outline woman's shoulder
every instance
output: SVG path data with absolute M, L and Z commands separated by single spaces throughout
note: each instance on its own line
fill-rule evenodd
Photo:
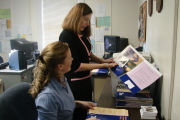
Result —
M 58 100 L 57 101 L 57 96 L 51 91 L 52 92 L 49 91 L 45 91 L 47 92 L 43 92 L 39 93 L 35 100 L 37 106 L 45 106 L 43 105 L 48 106 L 48 108 L 53 106 L 55 102 L 56 104 Z
M 42 94 L 48 94 L 53 95 L 54 94 L 54 90 L 52 88 L 48 83 L 41 91 L 39 94 L 41 95 Z
M 77 35 L 76 34 L 72 32 L 67 30 L 64 30 L 60 33 L 59 40 L 64 42 L 65 41 L 70 40 L 70 41 L 75 39 Z
M 63 30 L 60 34 L 60 36 L 71 36 L 76 34 L 71 31 L 67 30 Z
M 41 99 L 39 98 L 43 99 L 49 99 L 47 97 L 55 99 L 57 95 L 57 92 L 54 88 L 52 84 L 52 82 L 48 82 L 47 84 L 41 91 L 38 95 L 37 98 Z M 45 97 L 46 98 L 44 98 L 44 97 Z

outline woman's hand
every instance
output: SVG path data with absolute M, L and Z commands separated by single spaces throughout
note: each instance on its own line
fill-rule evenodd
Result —
M 93 107 L 97 106 L 92 102 L 80 101 L 74 101 L 76 102 L 76 106 L 79 107 L 86 109 L 95 109 Z
M 102 64 L 104 65 L 104 68 L 111 68 L 116 66 L 118 64 L 114 62 L 112 63 L 106 63 Z
M 105 59 L 104 58 L 103 63 L 114 63 L 114 61 L 115 63 L 114 58 L 108 58 L 110 59 Z

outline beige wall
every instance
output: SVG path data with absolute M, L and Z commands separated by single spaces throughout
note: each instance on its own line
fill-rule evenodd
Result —
M 137 30 L 138 30 L 138 17 L 139 9 L 138 4 L 136 0 L 132 0 L 130 3 L 128 0 L 112 0 L 112 34 L 119 35 L 121 36 L 119 37 L 127 37 L 129 40 L 129 44 L 130 44 L 135 47 L 139 46 Z
M 179 64 L 180 56 L 179 52 L 180 50 L 180 34 L 177 34 L 177 40 L 175 44 L 176 46 L 176 53 L 174 53 L 175 55 L 175 71 L 173 89 L 174 87 L 173 91 L 172 104 L 172 109 L 171 120 L 180 120 L 180 116 L 178 111 L 180 110 L 180 106 L 179 101 L 180 97 L 179 95 L 179 91 L 180 79 L 179 81 L 180 75 L 179 73 L 180 69 L 180 62 Z M 179 18 L 175 21 L 179 22 L 177 24 L 177 33 L 180 33 L 180 9 L 179 9 L 177 18 Z M 178 4 L 175 4 L 180 6 L 180 4 L 179 0 L 175 2 Z M 178 3 L 179 1 L 179 5 Z
M 161 13 L 156 12 L 156 1 L 153 0 L 153 12 L 152 17 L 147 16 L 147 35 L 145 47 L 145 51 L 146 51 L 150 52 L 155 61 L 159 68 L 161 73 L 163 74 L 162 84 L 161 93 L 159 95 L 161 99 L 160 103 L 161 109 L 161 117 L 167 120 L 179 120 L 174 118 L 180 118 L 180 115 L 177 114 L 177 112 L 180 108 L 178 107 L 174 107 L 176 106 L 173 102 L 173 109 L 171 114 L 172 101 L 175 101 L 177 104 L 178 97 L 177 95 L 178 91 L 175 84 L 175 89 L 174 86 L 174 82 L 177 83 L 179 82 L 175 78 L 174 80 L 174 76 L 178 76 L 176 71 L 175 73 L 174 70 L 174 66 L 178 66 L 178 62 L 174 63 L 176 62 L 174 61 L 178 59 L 178 55 L 176 59 L 175 58 L 177 53 L 176 52 L 176 44 L 175 44 L 177 40 L 176 37 L 176 28 L 177 24 L 175 22 L 176 13 L 177 9 L 175 3 L 180 0 L 173 0 L 169 1 L 167 0 L 163 0 L 163 8 Z M 139 5 L 140 5 L 146 0 L 139 0 Z M 178 70 L 178 68 L 175 69 Z
M 105 31 L 105 34 L 110 35 L 118 35 L 121 37 L 125 37 L 129 39 L 129 43 L 133 46 L 137 47 L 139 45 L 138 40 L 138 36 L 137 32 L 138 28 L 138 7 L 138 2 L 135 0 L 134 0 L 130 2 L 126 0 L 95 0 L 97 1 L 89 0 L 84 0 L 84 2 L 88 4 L 93 10 L 93 12 L 96 12 L 96 4 L 105 4 L 106 8 L 106 16 L 110 16 L 111 18 L 111 26 L 110 26 L 108 31 Z

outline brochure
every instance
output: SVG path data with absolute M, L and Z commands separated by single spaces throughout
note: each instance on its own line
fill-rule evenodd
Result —
M 151 64 L 137 51 L 130 45 L 128 45 L 121 53 L 117 53 L 115 57 L 114 56 L 115 63 L 116 61 L 118 65 L 114 68 L 110 68 L 125 85 L 126 83 L 126 85 L 130 91 L 134 94 L 144 89 L 160 78 L 163 75 Z M 118 70 L 121 70 L 121 72 L 118 72 Z M 117 68 L 119 69 L 114 69 Z M 122 72 L 123 71 L 125 72 Z

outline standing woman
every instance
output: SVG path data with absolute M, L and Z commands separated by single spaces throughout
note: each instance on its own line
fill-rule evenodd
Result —
M 60 34 L 59 39 L 60 41 L 68 43 L 70 49 L 72 54 L 73 59 L 71 67 L 71 71 L 64 75 L 67 77 L 71 89 L 76 100 L 88 101 L 92 101 L 92 90 L 91 75 L 91 71 L 92 69 L 105 68 L 109 68 L 113 67 L 117 64 L 115 63 L 111 63 L 109 62 L 114 62 L 113 59 L 103 59 L 96 56 L 91 52 L 92 48 L 89 37 L 90 37 L 91 33 L 91 26 L 90 21 L 92 14 L 92 10 L 87 4 L 83 3 L 78 3 L 72 8 L 65 18 L 62 26 L 63 30 Z M 75 115 L 74 119 L 77 120 L 83 120 L 87 114 L 87 111 L 86 111 L 82 109 L 76 109 L 75 111 Z M 98 64 L 92 64 L 89 62 L 94 62 Z M 102 63 L 106 63 L 107 64 L 102 64 Z
M 38 120 L 73 120 L 73 114 L 75 107 L 81 107 L 87 109 L 91 108 L 95 106 L 92 102 L 76 101 L 74 101 L 74 98 L 70 88 L 68 84 L 67 80 L 64 76 L 64 74 L 70 70 L 71 64 L 73 59 L 71 56 L 71 52 L 69 48 L 67 43 L 64 43 L 60 41 L 56 41 L 56 42 L 51 43 L 44 48 L 40 55 L 38 60 L 37 61 L 36 66 L 34 70 L 34 80 L 33 80 L 31 89 L 29 91 L 33 98 L 35 98 L 35 103 L 37 108 L 38 114 Z M 87 120 L 98 120 L 95 118 L 90 118 Z

